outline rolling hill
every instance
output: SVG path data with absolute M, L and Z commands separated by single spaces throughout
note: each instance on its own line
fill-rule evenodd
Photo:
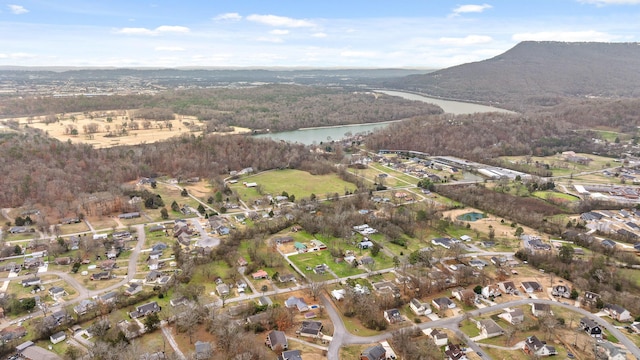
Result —
M 500 103 L 506 106 L 519 108 L 528 105 L 551 105 L 555 103 L 554 98 L 567 96 L 572 97 L 594 96 L 599 97 L 640 97 L 640 43 L 599 43 L 535 42 L 527 41 L 519 44 L 502 54 L 487 60 L 457 66 L 422 75 L 411 75 L 398 80 L 387 82 L 387 86 L 422 92 L 430 95 L 448 98 Z

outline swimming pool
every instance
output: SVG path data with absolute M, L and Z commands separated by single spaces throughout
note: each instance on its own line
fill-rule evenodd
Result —
M 471 212 L 463 214 L 462 214 L 458 216 L 457 217 L 458 220 L 467 221 L 471 222 L 476 221 L 485 217 L 485 215 L 481 213 L 475 212 Z

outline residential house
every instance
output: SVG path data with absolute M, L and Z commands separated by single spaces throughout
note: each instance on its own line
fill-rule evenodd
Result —
M 304 244 L 300 242 L 295 242 L 294 245 L 294 247 L 298 253 L 303 253 L 307 251 L 307 246 Z
M 368 256 L 362 256 L 358 262 L 361 265 L 370 265 L 374 263 L 375 263 L 375 261 L 372 257 Z
M 359 249 L 368 249 L 373 247 L 374 245 L 372 241 L 363 241 L 359 242 L 358 245 L 357 245 Z
M 587 291 L 584 293 L 583 300 L 583 304 L 589 306 L 596 306 L 597 302 L 601 298 L 599 294 L 593 292 Z
M 484 298 L 489 298 L 494 297 L 501 296 L 500 286 L 497 284 L 491 284 L 482 288 L 482 289 L 481 293 Z
M 285 305 L 287 308 L 291 308 L 296 307 L 300 313 L 308 310 L 308 306 L 304 300 L 304 299 L 292 296 L 285 300 Z
M 606 240 L 602 240 L 601 243 L 602 246 L 608 249 L 612 249 L 616 247 L 616 242 L 612 240 L 608 239 L 604 239 Z
M 115 248 L 111 248 L 106 254 L 106 258 L 109 260 L 113 260 L 117 257 L 118 253 L 118 252 Z
M 261 269 L 251 275 L 254 280 L 264 279 L 268 279 L 269 277 L 268 273 L 265 271 Z
M 111 304 L 116 302 L 118 293 L 114 291 L 112 291 L 100 296 L 98 299 L 99 302 L 105 304 Z
M 151 270 L 145 277 L 145 283 L 153 283 L 157 281 L 163 274 L 162 272 L 155 270 Z
M 23 337 L 25 336 L 27 332 L 25 327 L 21 326 L 8 326 L 0 331 L 0 339 L 4 342 L 6 342 Z
M 37 285 L 41 285 L 41 279 L 38 277 L 32 277 L 34 278 L 25 279 L 21 281 L 22 286 L 24 287 Z
M 74 235 L 69 238 L 69 249 L 72 251 L 77 250 L 79 249 L 80 239 L 79 237 Z
M 523 322 L 524 320 L 524 313 L 522 309 L 520 308 L 509 309 L 505 309 L 505 312 L 500 315 L 500 316 L 508 322 L 513 325 L 517 325 Z
M 510 281 L 507 281 L 499 283 L 499 287 L 500 291 L 506 294 L 512 294 L 510 295 L 516 294 L 517 290 L 516 286 L 515 286 L 514 282 Z
M 471 304 L 475 301 L 476 294 L 473 290 L 469 289 L 457 289 L 452 292 L 452 295 L 458 300 L 466 304 Z
M 131 296 L 140 292 L 144 289 L 143 288 L 142 284 L 138 283 L 130 283 L 128 287 L 124 290 L 125 295 Z
M 273 306 L 273 301 L 267 296 L 262 296 L 258 298 L 257 302 L 259 306 Z
M 279 274 L 278 279 L 281 282 L 295 282 L 296 280 L 295 275 L 291 274 Z
M 318 264 L 320 265 L 316 265 L 313 269 L 313 271 L 315 274 L 322 275 L 327 271 L 328 267 L 326 264 Z
M 391 324 L 402 322 L 404 321 L 404 317 L 401 314 L 398 309 L 390 309 L 384 311 L 383 315 L 386 321 L 390 323 Z
M 331 295 L 334 299 L 339 301 L 340 300 L 344 299 L 346 292 L 344 289 L 336 289 L 331 291 Z
M 48 290 L 49 295 L 55 300 L 57 301 L 60 298 L 66 295 L 68 295 L 67 294 L 64 288 L 56 286 L 52 287 Z
M 301 336 L 312 337 L 318 337 L 322 336 L 321 329 L 322 331 L 323 326 L 321 322 L 319 321 L 304 320 L 300 329 L 298 332 Z
M 97 273 L 91 275 L 91 280 L 107 280 L 111 279 L 111 272 L 109 271 L 105 271 Z
M 156 224 L 158 225 L 154 225 L 150 226 L 149 231 L 150 232 L 155 232 L 164 231 L 166 229 L 164 225 L 160 224 Z
M 433 299 L 432 302 L 433 306 L 438 310 L 443 310 L 452 309 L 456 307 L 456 304 L 448 298 L 446 297 L 441 297 L 439 298 Z
M 360 360 L 384 360 L 386 357 L 386 351 L 382 345 L 381 344 L 377 344 L 377 345 L 367 348 L 360 354 Z
M 535 356 L 549 356 L 557 354 L 557 350 L 553 346 L 547 345 L 541 341 L 535 336 L 529 336 L 525 341 L 523 347 L 524 353 Z
M 609 342 L 605 342 L 601 344 L 600 349 L 599 351 L 603 352 L 607 357 L 608 360 L 625 360 L 627 359 L 626 352 L 622 349 L 614 345 L 613 343 Z
M 288 349 L 288 342 L 286 338 L 286 334 L 282 331 L 272 330 L 267 336 L 265 344 L 270 347 L 272 351 L 277 349 L 281 351 Z
M 469 261 L 469 266 L 479 268 L 477 269 L 482 269 L 487 266 L 488 266 L 488 263 L 483 260 L 479 259 L 473 259 Z
M 247 260 L 243 257 L 239 257 L 237 261 L 237 265 L 241 267 L 247 266 L 248 264 Z
M 67 322 L 70 318 L 67 313 L 64 309 L 53 313 L 47 317 L 47 318 L 51 319 L 48 321 L 44 322 L 53 325 L 50 327 L 53 327 L 61 325 Z
M 448 342 L 448 335 L 444 332 L 440 331 L 436 329 L 426 329 L 422 331 L 427 334 L 430 338 L 431 337 L 434 342 L 436 346 L 445 346 Z
M 115 260 L 106 260 L 101 262 L 100 267 L 101 269 L 107 271 L 112 270 L 116 267 L 116 263 Z
M 543 242 L 539 237 L 531 235 L 523 235 L 520 237 L 523 242 L 525 249 L 532 251 L 551 251 L 551 245 Z
M 494 320 L 490 319 L 485 319 L 477 322 L 477 326 L 481 331 L 482 335 L 483 335 L 487 338 L 503 335 L 504 331 Z
M 223 283 L 222 284 L 218 284 L 216 287 L 216 290 L 219 296 L 224 297 L 229 295 L 230 293 L 230 289 L 228 285 Z
M 149 254 L 149 259 L 158 259 L 162 256 L 163 252 L 162 250 L 152 250 Z
M 423 303 L 414 297 L 410 302 L 409 305 L 411 310 L 417 315 L 426 315 L 431 314 L 431 309 L 428 303 Z
M 138 218 L 141 216 L 139 212 L 129 212 L 131 213 L 127 213 L 119 214 L 118 217 L 120 219 L 131 219 Z
M 196 341 L 195 346 L 195 359 L 198 360 L 204 360 L 209 359 L 211 358 L 213 354 L 213 350 L 211 344 L 212 343 L 201 341 Z
M 294 238 L 291 236 L 283 236 L 281 237 L 277 237 L 274 239 L 275 243 L 279 245 L 291 242 L 294 242 Z
M 445 347 L 445 359 L 452 360 L 466 360 L 467 358 L 461 346 L 456 344 L 450 344 Z
M 284 351 L 278 356 L 277 360 L 302 360 L 302 354 L 300 350 L 286 350 L 288 351 Z
M 546 304 L 532 303 L 531 306 L 532 313 L 535 317 L 539 317 L 547 315 L 552 315 L 552 313 L 550 305 Z
M 87 313 L 87 311 L 95 307 L 96 303 L 93 301 L 87 299 L 83 299 L 78 305 L 74 306 L 74 312 L 78 315 L 83 315 Z
M 245 280 L 241 279 L 240 279 L 236 281 L 236 286 L 238 293 L 244 293 L 248 286 L 248 285 Z
M 571 291 L 569 287 L 565 285 L 557 285 L 552 287 L 552 295 L 554 296 L 566 298 L 570 298 Z
M 132 319 L 143 317 L 150 314 L 158 312 L 162 309 L 161 308 L 155 301 L 143 305 L 137 306 L 135 311 L 130 312 L 129 314 Z
M 186 305 L 189 301 L 187 297 L 185 296 L 180 296 L 182 297 L 172 299 L 170 300 L 170 304 L 173 308 L 174 307 L 182 305 Z
M 65 331 L 60 331 L 56 333 L 51 335 L 50 337 L 50 341 L 54 344 L 56 344 L 66 339 L 66 334 L 63 332 Z
M 148 266 L 149 270 L 153 270 L 151 271 L 158 270 L 160 267 L 160 263 L 158 259 L 152 259 L 148 261 Z
M 27 258 L 25 259 L 23 264 L 23 268 L 28 269 L 30 269 L 43 266 L 44 264 L 43 260 L 41 258 L 37 257 L 33 257 L 31 258 Z
M 538 282 L 534 281 L 523 281 L 521 284 L 522 289 L 527 293 L 541 292 L 543 289 L 541 285 Z
M 69 265 L 71 262 L 71 258 L 69 257 L 59 257 L 54 260 L 54 261 L 56 265 Z
M 623 322 L 627 322 L 633 320 L 629 311 L 618 305 L 614 304 L 605 304 L 602 310 L 606 313 L 612 318 L 618 321 Z
M 588 317 L 584 317 L 580 319 L 580 325 L 579 323 L 580 328 L 584 330 L 587 334 L 593 337 L 598 339 L 602 338 L 602 330 L 601 328 L 595 321 Z
M 450 249 L 454 244 L 452 240 L 448 238 L 435 238 L 431 240 L 431 242 L 432 244 L 441 246 L 445 248 L 446 249 Z

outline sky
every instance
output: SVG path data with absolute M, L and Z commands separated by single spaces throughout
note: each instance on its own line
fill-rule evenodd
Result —
M 101 0 L 0 0 L 0 65 L 39 66 L 119 67 L 278 67 L 329 68 L 442 68 L 491 58 L 526 40 L 629 42 L 640 42 L 640 0 L 495 0 L 477 1 L 455 0 L 257 0 Z

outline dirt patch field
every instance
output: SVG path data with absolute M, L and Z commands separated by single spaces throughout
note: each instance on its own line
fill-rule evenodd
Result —
M 505 220 L 505 222 L 501 223 L 502 218 L 484 212 L 474 208 L 467 207 L 467 208 L 451 210 L 443 213 L 443 217 L 449 218 L 453 221 L 458 221 L 457 217 L 470 212 L 482 213 L 486 214 L 487 217 L 473 221 L 465 222 L 469 223 L 472 229 L 477 230 L 481 233 L 488 234 L 490 230 L 488 226 L 492 226 L 495 231 L 495 237 L 503 237 L 514 238 L 514 233 L 516 228 L 511 227 L 511 221 Z M 525 234 L 539 234 L 539 232 L 531 228 L 518 224 L 518 226 L 522 227 Z
M 123 111 L 100 112 L 99 116 L 80 113 L 57 114 L 59 121 L 48 124 L 44 122 L 44 117 L 28 118 L 13 118 L 23 126 L 40 129 L 48 133 L 52 137 L 62 141 L 70 141 L 74 143 L 83 143 L 90 144 L 97 148 L 107 148 L 122 145 L 134 145 L 157 142 L 185 134 L 201 135 L 203 131 L 198 129 L 204 128 L 204 123 L 199 122 L 195 117 L 176 115 L 176 120 L 166 121 L 150 121 L 150 125 L 146 130 L 144 126 L 145 120 L 134 120 L 138 128 L 131 128 L 129 119 L 132 110 Z M 237 134 L 250 132 L 251 129 L 234 127 L 234 131 L 219 134 Z M 95 127 L 95 132 L 85 131 L 91 126 Z M 120 113 L 122 116 L 107 116 L 111 113 Z M 126 124 L 126 132 L 122 132 L 123 124 Z M 185 122 L 194 124 L 186 127 Z M 107 137 L 110 133 L 114 135 Z M 111 119 L 110 123 L 107 118 Z

